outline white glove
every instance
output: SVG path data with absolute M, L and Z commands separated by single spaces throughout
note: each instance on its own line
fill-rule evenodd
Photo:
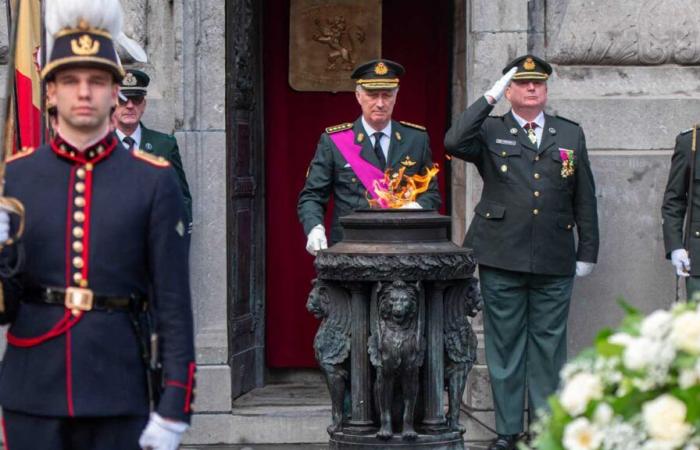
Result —
M 512 78 L 517 71 L 517 67 L 513 67 L 494 84 L 484 95 L 490 104 L 495 104 L 502 98 L 505 91 Z
M 418 203 L 414 201 L 405 204 L 398 208 L 401 209 L 422 209 L 422 206 Z
M 0 209 L 0 243 L 9 240 L 10 220 L 9 214 L 5 211 Z
M 576 264 L 576 276 L 579 277 L 584 277 L 590 274 L 592 271 L 595 265 L 595 263 L 585 262 L 581 261 L 577 261 Z
M 671 251 L 671 264 L 675 267 L 677 276 L 682 277 L 688 277 L 690 274 L 690 261 L 689 256 L 686 250 L 682 248 Z
M 144 450 L 177 450 L 183 436 L 189 425 L 183 422 L 173 421 L 168 421 L 155 412 L 152 412 L 148 423 L 140 437 L 139 442 L 140 447 Z
M 317 251 L 325 249 L 328 247 L 325 233 L 325 229 L 323 225 L 319 224 L 314 227 L 309 233 L 307 237 L 307 241 L 306 248 L 307 252 L 316 257 Z

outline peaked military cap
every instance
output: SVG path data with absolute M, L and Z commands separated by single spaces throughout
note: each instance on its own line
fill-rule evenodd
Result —
M 132 97 L 145 96 L 147 93 L 147 88 L 150 82 L 150 77 L 143 71 L 135 69 L 128 69 L 120 84 L 120 93 L 126 97 Z
M 512 79 L 515 80 L 533 80 L 546 81 L 552 73 L 552 66 L 542 59 L 533 55 L 528 54 L 517 58 L 512 61 L 504 68 L 502 73 L 505 74 L 513 67 L 517 67 L 517 70 Z
M 119 61 L 111 34 L 106 30 L 93 27 L 85 20 L 81 20 L 78 26 L 73 28 L 63 28 L 54 35 L 54 41 L 50 56 L 46 65 L 42 71 L 42 78 L 46 80 L 52 80 L 57 70 L 72 67 L 93 67 L 108 70 L 114 75 L 116 81 L 120 81 L 124 75 L 124 71 Z
M 356 80 L 357 84 L 368 90 L 383 90 L 396 88 L 399 84 L 399 79 L 405 72 L 404 67 L 396 62 L 385 59 L 377 59 L 363 63 L 356 67 L 352 73 L 351 78 Z

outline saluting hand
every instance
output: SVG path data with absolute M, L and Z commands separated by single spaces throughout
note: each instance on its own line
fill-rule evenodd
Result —
M 502 98 L 505 91 L 512 78 L 515 74 L 517 70 L 517 67 L 513 67 L 494 84 L 484 95 L 490 104 L 495 104 Z
M 677 276 L 682 277 L 688 277 L 690 274 L 690 261 L 689 256 L 686 250 L 681 248 L 671 251 L 671 264 L 675 267 Z

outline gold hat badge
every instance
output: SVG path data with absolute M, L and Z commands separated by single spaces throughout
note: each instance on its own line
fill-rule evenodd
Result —
M 129 87 L 136 86 L 137 84 L 137 80 L 133 73 L 129 72 L 128 72 L 124 78 L 122 82 L 123 85 Z
M 388 72 L 388 68 L 387 67 L 383 62 L 379 62 L 375 67 L 374 72 L 378 75 L 384 75 Z
M 94 55 L 98 53 L 100 48 L 100 42 L 91 38 L 89 34 L 83 34 L 80 38 L 71 40 L 71 49 L 74 54 L 80 56 L 89 56 Z
M 526 70 L 534 70 L 536 66 L 536 65 L 532 58 L 528 57 L 525 62 L 524 61 L 523 68 Z

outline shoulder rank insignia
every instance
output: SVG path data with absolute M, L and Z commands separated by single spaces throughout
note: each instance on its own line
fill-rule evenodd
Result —
M 401 121 L 399 122 L 405 126 L 417 129 L 422 131 L 426 131 L 426 127 L 420 125 L 405 121 Z
M 407 154 L 405 158 L 401 163 L 402 165 L 407 167 L 411 167 L 415 165 L 416 163 L 414 160 L 413 162 Z
M 688 133 L 696 129 L 700 128 L 700 124 L 697 124 L 692 127 L 682 131 L 680 134 L 683 135 Z
M 337 132 L 342 131 L 353 128 L 353 123 L 344 123 L 342 124 L 336 125 L 328 127 L 325 129 L 326 133 L 331 134 Z
M 555 116 L 560 119 L 575 125 L 578 126 L 579 126 L 579 123 L 567 118 L 557 115 Z
M 19 151 L 6 159 L 6 163 L 9 163 L 33 154 L 35 152 L 36 148 L 32 147 L 22 147 Z
M 157 167 L 169 167 L 170 163 L 166 159 L 161 156 L 156 156 L 139 149 L 135 149 L 132 153 L 133 156 L 148 163 Z

